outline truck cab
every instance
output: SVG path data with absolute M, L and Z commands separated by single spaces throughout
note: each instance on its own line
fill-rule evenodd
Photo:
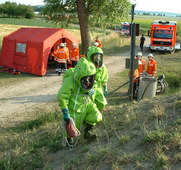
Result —
M 177 22 L 175 21 L 154 21 L 151 25 L 150 32 L 149 30 L 150 40 L 150 49 L 153 51 L 168 51 L 172 53 L 176 52 L 175 51 L 175 49 L 180 49 L 180 43 L 179 45 L 176 41 L 176 36 Z

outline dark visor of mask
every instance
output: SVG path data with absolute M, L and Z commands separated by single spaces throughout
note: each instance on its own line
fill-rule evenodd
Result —
M 91 56 L 92 61 L 94 64 L 96 68 L 98 68 L 102 67 L 103 61 L 103 54 L 99 53 L 96 53 Z
M 88 76 L 81 78 L 80 82 L 83 89 L 85 90 L 89 90 L 93 87 L 95 76 L 96 75 L 90 75 L 92 76 Z

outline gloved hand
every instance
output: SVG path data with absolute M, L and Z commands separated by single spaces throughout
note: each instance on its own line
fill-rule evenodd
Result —
M 107 86 L 105 86 L 103 87 L 104 91 L 104 96 L 107 96 L 108 95 L 108 91 Z
M 62 108 L 63 118 L 65 122 L 69 122 L 70 118 L 69 110 L 66 108 L 64 108 L 63 110 Z

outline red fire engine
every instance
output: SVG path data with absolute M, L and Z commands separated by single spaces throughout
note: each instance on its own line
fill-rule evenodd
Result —
M 154 21 L 151 25 L 151 29 L 149 30 L 150 40 L 150 48 L 151 50 L 160 51 L 168 51 L 172 53 L 176 52 L 175 51 L 175 49 L 180 49 L 180 44 L 178 43 L 176 43 L 176 36 L 177 22 L 175 21 Z
M 128 22 L 122 22 L 121 25 L 121 33 L 125 35 L 130 35 L 130 23 Z

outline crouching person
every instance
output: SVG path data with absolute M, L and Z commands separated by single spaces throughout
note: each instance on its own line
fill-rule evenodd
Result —
M 81 58 L 75 68 L 71 68 L 65 72 L 64 77 L 63 83 L 58 93 L 58 97 L 59 105 L 63 114 L 63 118 L 66 123 L 67 123 L 71 120 L 73 120 L 77 129 L 80 131 L 82 130 L 84 124 L 85 124 L 84 137 L 84 138 L 88 140 L 92 140 L 96 139 L 96 135 L 91 134 L 92 127 L 102 120 L 102 116 L 95 103 L 94 104 L 95 96 L 93 86 L 94 85 L 96 70 L 94 64 L 84 58 Z M 74 139 L 69 136 L 67 136 L 67 142 L 71 145 L 74 141 L 72 140 Z

